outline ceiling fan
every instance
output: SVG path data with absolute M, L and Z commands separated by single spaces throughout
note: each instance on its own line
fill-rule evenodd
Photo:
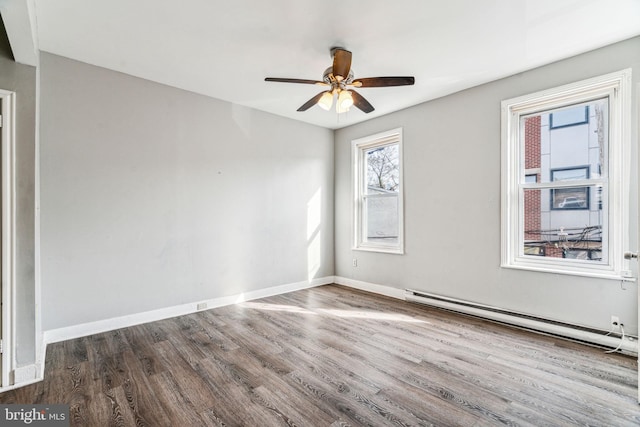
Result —
M 361 78 L 355 79 L 351 66 L 352 52 L 339 47 L 333 47 L 330 52 L 333 59 L 333 65 L 325 70 L 322 81 L 290 78 L 280 78 L 266 77 L 265 81 L 274 82 L 312 84 L 328 87 L 326 91 L 321 92 L 299 107 L 297 111 L 305 111 L 317 104 L 326 111 L 332 107 L 334 97 L 337 97 L 336 109 L 338 113 L 346 112 L 353 104 L 365 113 L 374 112 L 374 107 L 361 95 L 352 88 L 388 87 L 395 86 L 413 85 L 415 81 L 414 77 L 410 76 L 378 77 Z

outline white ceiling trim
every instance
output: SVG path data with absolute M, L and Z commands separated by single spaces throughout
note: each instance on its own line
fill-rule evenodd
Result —
M 34 0 L 0 0 L 0 16 L 2 16 L 14 57 L 16 62 L 37 67 L 38 61 L 38 50 L 35 19 L 35 9 Z

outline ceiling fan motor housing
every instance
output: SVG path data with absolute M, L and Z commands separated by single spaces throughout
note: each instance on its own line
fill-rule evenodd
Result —
M 337 85 L 338 81 L 333 74 L 333 67 L 328 67 L 323 74 L 323 81 L 332 86 Z M 353 81 L 354 75 L 352 68 L 349 72 L 347 77 L 340 82 L 340 83 L 345 85 L 349 84 Z

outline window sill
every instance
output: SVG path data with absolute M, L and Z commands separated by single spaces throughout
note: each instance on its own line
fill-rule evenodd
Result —
M 599 270 L 573 269 L 562 268 L 558 266 L 540 265 L 533 265 L 529 264 L 525 265 L 511 264 L 501 264 L 501 268 L 520 270 L 536 272 L 556 274 L 585 277 L 617 281 L 636 282 L 637 279 L 630 274 L 620 274 L 622 273 L 606 270 Z
M 404 255 L 404 250 L 397 248 L 393 248 L 374 246 L 360 246 L 356 247 L 352 247 L 352 250 L 358 251 L 373 252 L 392 254 L 399 255 Z

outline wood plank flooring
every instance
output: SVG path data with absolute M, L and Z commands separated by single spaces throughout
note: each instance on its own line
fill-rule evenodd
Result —
M 47 352 L 45 381 L 0 395 L 0 403 L 70 404 L 73 426 L 386 426 L 490 426 L 497 425 L 520 426 L 640 426 L 640 407 L 637 403 L 637 364 L 634 358 L 559 339 L 548 337 L 420 305 L 330 285 L 220 308 L 50 345 Z

